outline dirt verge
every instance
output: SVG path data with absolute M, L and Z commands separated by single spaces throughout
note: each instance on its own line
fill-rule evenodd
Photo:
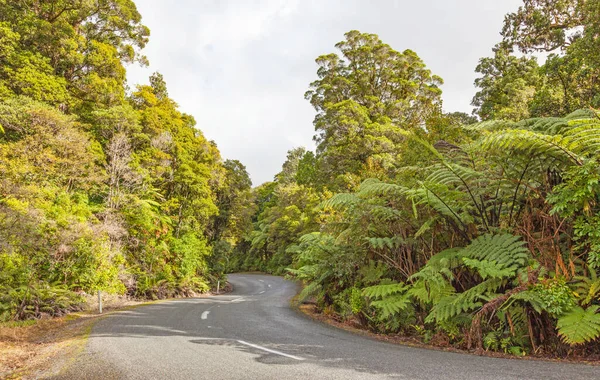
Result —
M 83 350 L 93 326 L 100 319 L 117 312 L 145 305 L 167 301 L 169 299 L 154 301 L 138 301 L 119 296 L 103 295 L 103 314 L 98 314 L 97 296 L 87 296 L 84 310 L 57 318 L 44 319 L 14 322 L 0 323 L 0 379 L 30 379 L 51 376 L 57 373 Z M 231 291 L 231 285 L 227 284 L 220 294 Z M 213 295 L 208 293 L 196 297 L 207 297 Z
M 298 304 L 294 299 L 291 305 L 302 313 L 314 320 L 360 335 L 370 338 L 394 344 L 398 344 L 426 349 L 476 355 L 499 358 L 518 360 L 535 360 L 566 363 L 581 364 L 600 366 L 600 360 L 573 357 L 563 358 L 555 358 L 551 357 L 530 355 L 521 357 L 513 355 L 490 351 L 486 351 L 482 354 L 478 354 L 473 351 L 463 350 L 451 347 L 442 347 L 424 343 L 416 338 L 401 335 L 381 334 L 374 333 L 363 328 L 357 323 L 351 321 L 345 322 L 341 322 L 330 316 L 320 313 L 314 304 Z

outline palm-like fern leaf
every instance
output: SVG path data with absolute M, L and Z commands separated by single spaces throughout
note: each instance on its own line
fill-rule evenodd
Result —
M 500 152 L 507 152 L 532 156 L 541 156 L 555 159 L 566 163 L 581 164 L 582 160 L 578 154 L 571 150 L 570 140 L 560 135 L 548 135 L 527 130 L 519 130 L 513 129 L 492 133 L 481 140 L 481 148 Z
M 600 306 L 593 305 L 584 310 L 582 307 L 576 307 L 566 314 L 559 318 L 557 323 L 558 333 L 565 342 L 572 345 L 585 343 L 597 339 L 600 335 L 600 316 L 597 312 Z

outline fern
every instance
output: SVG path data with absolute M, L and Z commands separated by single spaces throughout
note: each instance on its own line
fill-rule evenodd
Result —
M 519 301 L 529 304 L 537 313 L 542 313 L 544 310 L 544 302 L 541 298 L 538 292 L 533 291 L 529 290 L 526 290 L 521 292 L 516 293 L 511 296 L 501 308 L 505 309 L 509 308 L 514 302 Z
M 581 300 L 581 304 L 584 305 L 590 304 L 593 300 L 597 299 L 600 292 L 600 279 L 597 275 L 595 270 L 591 267 L 587 269 L 591 272 L 589 277 L 579 276 L 574 279 L 579 281 L 575 285 L 575 291 L 578 296 L 584 298 Z
M 600 306 L 593 305 L 584 310 L 582 307 L 576 307 L 559 318 L 557 324 L 558 332 L 564 342 L 572 345 L 585 343 L 594 340 L 600 336 L 600 316 L 597 312 Z
M 532 156 L 541 156 L 556 159 L 563 162 L 576 164 L 580 165 L 582 161 L 581 157 L 570 149 L 570 141 L 561 135 L 548 135 L 536 132 L 525 130 L 518 130 L 512 129 L 493 133 L 485 137 L 481 142 L 481 148 L 494 151 L 507 151 L 513 153 Z
M 379 249 L 386 249 L 384 248 L 392 249 L 396 248 L 402 245 L 405 241 L 399 236 L 394 237 L 387 237 L 379 238 L 375 237 L 371 238 L 366 238 L 372 248 Z
M 344 209 L 357 204 L 361 201 L 355 194 L 349 193 L 340 193 L 335 195 L 321 204 L 321 208 L 331 208 L 339 210 Z
M 384 264 L 373 260 L 369 260 L 369 264 L 367 266 L 363 266 L 359 271 L 363 283 L 368 284 L 372 284 L 380 282 L 383 277 L 387 271 L 387 266 Z
M 470 168 L 452 163 L 444 163 L 446 164 L 436 166 L 436 170 L 429 175 L 426 180 L 428 182 L 443 184 L 447 186 L 455 185 L 460 189 L 465 189 L 466 184 L 472 181 L 480 178 L 482 174 Z
M 410 295 L 405 294 L 382 298 L 381 300 L 372 301 L 371 304 L 374 307 L 378 309 L 382 312 L 382 317 L 385 318 L 396 314 L 406 309 L 411 303 Z
M 316 282 L 312 282 L 305 286 L 299 294 L 297 298 L 298 302 L 303 302 L 322 291 L 322 287 L 320 283 Z
M 459 257 L 460 253 L 460 249 L 448 249 L 433 256 L 421 270 L 408 279 L 414 283 L 408 293 L 423 304 L 435 304 L 441 299 L 455 293 L 455 289 L 450 283 L 454 277 L 452 270 L 457 267 L 460 263 Z
M 358 189 L 357 194 L 363 197 L 382 196 L 384 195 L 389 196 L 389 195 L 406 197 L 410 193 L 410 189 L 399 185 L 387 183 L 382 182 L 376 179 L 367 179 L 360 185 Z
M 408 287 L 402 283 L 392 283 L 394 284 L 377 285 L 369 287 L 363 289 L 362 293 L 365 297 L 372 298 L 383 298 L 392 295 L 396 295 L 396 294 L 405 292 Z
M 569 148 L 581 155 L 588 156 L 592 156 L 596 155 L 600 146 L 600 121 L 597 119 L 591 119 L 589 120 L 577 120 L 569 122 L 570 129 L 564 132 L 565 139 L 569 144 Z
M 483 305 L 482 301 L 490 298 L 491 294 L 499 289 L 503 282 L 498 279 L 489 279 L 461 293 L 443 298 L 435 305 L 426 319 L 425 322 L 429 323 L 434 322 L 446 321 L 463 313 L 475 310 Z
M 476 239 L 468 246 L 463 249 L 461 253 L 464 257 L 463 261 L 468 266 L 477 269 L 483 278 L 492 277 L 502 278 L 516 274 L 516 270 L 526 264 L 530 256 L 528 249 L 524 247 L 524 242 L 520 241 L 520 237 L 509 234 L 486 234 Z
M 488 120 L 481 122 L 462 126 L 464 127 L 462 128 L 469 131 L 482 132 L 487 132 L 501 130 L 509 129 L 515 127 L 515 123 L 510 121 L 502 120 Z
M 362 292 L 363 296 L 373 299 L 370 303 L 370 305 L 380 310 L 384 319 L 400 312 L 411 304 L 410 294 L 405 293 L 409 287 L 401 283 L 390 284 L 378 285 L 365 288 Z
M 467 258 L 462 258 L 465 265 L 471 269 L 475 269 L 481 276 L 484 280 L 488 278 L 505 278 L 514 276 L 517 268 L 516 266 L 513 266 L 506 268 L 499 264 L 493 261 L 471 259 Z

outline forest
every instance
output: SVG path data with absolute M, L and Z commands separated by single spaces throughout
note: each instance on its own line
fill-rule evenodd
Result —
M 134 3 L 128 0 L 70 1 L 10 1 L 0 1 L 0 231 L 0 320 L 17 320 L 59 315 L 78 308 L 84 295 L 99 291 L 147 299 L 192 295 L 205 292 L 224 275 L 223 252 L 236 243 L 251 224 L 251 182 L 244 166 L 236 160 L 223 160 L 215 143 L 206 139 L 197 127 L 193 117 L 179 111 L 177 103 L 170 98 L 163 76 L 156 73 L 149 78 L 149 85 L 127 86 L 125 65 L 148 63 L 140 51 L 148 41 L 149 31 L 143 24 Z
M 205 138 L 192 117 L 180 111 L 160 73 L 152 74 L 147 85 L 128 86 L 125 65 L 149 63 L 142 53 L 150 34 L 132 0 L 67 1 L 0 0 L 0 321 L 58 316 L 81 307 L 83 295 L 100 291 L 145 299 L 191 296 L 207 291 L 231 272 L 262 271 L 302 281 L 303 289 L 298 298 L 330 318 L 381 334 L 400 335 L 436 346 L 519 355 L 599 357 L 600 349 L 600 112 L 600 0 L 525 0 L 522 6 L 506 16 L 492 55 L 478 60 L 472 114 L 443 110 L 442 78 L 431 72 L 415 51 L 394 49 L 374 34 L 348 31 L 329 53 L 316 58 L 317 71 L 304 96 L 314 108 L 315 152 L 302 147 L 291 149 L 274 180 L 254 187 L 242 162 L 222 159 L 215 143 Z

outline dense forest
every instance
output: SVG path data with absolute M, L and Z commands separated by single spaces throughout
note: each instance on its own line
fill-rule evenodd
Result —
M 304 282 L 299 301 L 313 301 L 318 311 L 340 321 L 351 321 L 377 333 L 399 334 L 436 345 L 513 354 L 600 355 L 600 166 L 600 38 L 600 0 L 525 0 L 522 7 L 505 16 L 500 42 L 477 64 L 473 115 L 442 110 L 442 79 L 430 71 L 414 50 L 396 51 L 375 35 L 350 30 L 332 53 L 317 57 L 317 74 L 304 96 L 315 109 L 315 152 L 300 147 L 291 150 L 274 180 L 254 188 L 242 162 L 222 159 L 214 142 L 206 140 L 190 115 L 180 112 L 159 72 L 151 76 L 148 85 L 128 86 L 125 65 L 148 63 L 141 51 L 150 37 L 132 0 L 67 1 L 0 0 L 0 321 L 59 315 L 81 307 L 82 294 L 100 291 L 150 299 L 192 295 L 206 291 L 227 272 L 257 270 L 287 276 Z
M 179 111 L 176 103 L 169 96 L 164 79 L 159 73 L 152 75 L 148 84 L 128 88 L 125 66 L 133 63 L 148 64 L 140 51 L 148 41 L 149 31 L 131 0 L 72 1 L 0 0 L 0 221 L 0 320 L 36 318 L 45 315 L 59 315 L 78 308 L 84 295 L 98 290 L 150 299 L 194 294 L 208 290 L 224 273 L 223 252 L 236 243 L 251 224 L 249 206 L 251 182 L 244 166 L 239 161 L 222 159 L 214 142 L 206 140 L 192 117 Z
M 433 74 L 413 50 L 397 51 L 372 34 L 351 31 L 336 45 L 337 51 L 317 57 L 317 76 L 304 95 L 317 112 L 314 120 L 316 153 L 300 148 L 290 150 L 280 173 L 270 182 L 253 189 L 256 205 L 253 230 L 233 251 L 230 270 L 262 270 L 299 279 L 306 284 L 299 300 L 315 302 L 317 310 L 341 322 L 358 324 L 375 332 L 398 334 L 440 346 L 523 355 L 597 355 L 600 351 L 600 277 L 600 171 L 598 163 L 600 148 L 600 62 L 600 0 L 525 0 L 523 6 L 505 17 L 500 41 L 493 49 L 493 56 L 482 58 L 476 68 L 477 76 L 473 115 L 442 111 L 441 78 Z

